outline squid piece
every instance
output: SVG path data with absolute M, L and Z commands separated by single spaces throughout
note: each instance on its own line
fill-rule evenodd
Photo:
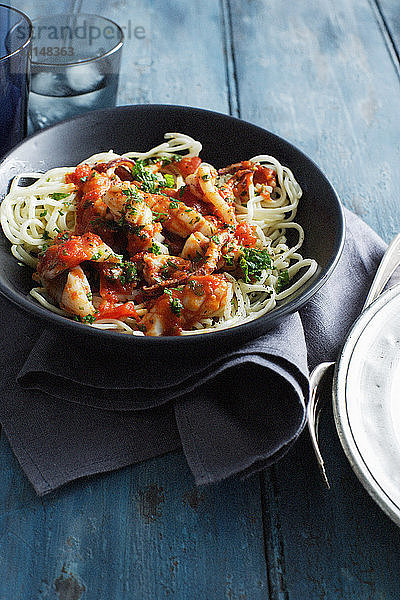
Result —
M 215 271 L 219 266 L 223 253 L 223 247 L 232 239 L 233 235 L 231 232 L 226 230 L 218 233 L 212 237 L 205 252 L 203 261 L 200 262 L 196 270 L 198 275 L 208 275 Z
M 169 231 L 185 238 L 195 231 L 200 231 L 204 236 L 211 237 L 216 232 L 217 228 L 212 219 L 208 219 L 196 210 L 177 200 L 163 195 L 144 193 L 144 199 L 146 203 L 159 218 L 161 218 L 163 226 Z
M 68 273 L 67 281 L 63 290 L 60 301 L 60 307 L 69 312 L 75 315 L 82 316 L 93 315 L 95 311 L 94 307 L 90 299 L 91 297 L 91 289 L 89 283 L 85 274 L 81 267 L 77 266 Z
M 270 199 L 270 193 L 276 185 L 276 173 L 273 169 L 252 161 L 241 161 L 243 162 L 233 164 L 218 171 L 218 175 L 233 175 L 228 181 L 226 185 L 231 189 L 237 201 L 242 202 L 248 200 L 249 187 L 253 184 L 265 199 Z
M 102 196 L 102 200 L 107 207 L 115 221 L 126 221 L 129 225 L 139 226 L 151 224 L 153 220 L 153 214 L 151 208 L 142 200 L 139 189 L 124 183 L 121 185 L 114 185 Z
M 91 233 L 87 233 L 81 236 L 77 236 L 67 232 L 61 232 L 54 240 L 52 245 L 48 248 L 40 258 L 37 267 L 37 272 L 41 280 L 52 279 L 64 271 L 74 268 L 84 261 L 105 262 L 120 262 L 121 257 L 115 254 L 111 247 L 104 243 L 98 235 Z
M 194 232 L 188 237 L 182 250 L 181 255 L 184 258 L 193 259 L 204 256 L 205 250 L 210 241 L 209 239 L 200 232 Z
M 232 226 L 236 226 L 237 224 L 234 206 L 226 201 L 216 186 L 217 171 L 212 167 L 202 162 L 194 174 L 190 175 L 186 178 L 186 184 L 190 186 L 191 191 L 213 205 L 216 213 L 223 221 L 225 223 Z
M 165 255 L 155 255 L 147 252 L 143 257 L 144 266 L 143 271 L 143 276 L 147 283 L 152 284 L 159 284 L 168 281 L 168 285 L 171 285 L 171 280 L 175 280 L 178 281 L 186 277 L 192 268 L 191 261 L 180 257 Z
M 223 315 L 227 305 L 232 297 L 232 284 L 222 277 L 224 276 L 212 275 L 206 276 L 191 276 L 183 289 L 177 289 L 169 290 L 156 300 L 148 312 L 139 322 L 139 327 L 147 336 L 174 335 L 180 335 L 183 329 L 187 329 L 194 323 L 205 317 L 218 317 Z

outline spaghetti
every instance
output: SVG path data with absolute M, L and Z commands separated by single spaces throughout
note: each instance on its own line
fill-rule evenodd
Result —
M 302 191 L 292 172 L 270 155 L 260 155 L 218 170 L 200 159 L 201 143 L 186 135 L 168 132 L 163 143 L 146 152 L 129 152 L 120 156 L 112 151 L 94 154 L 76 167 L 58 167 L 44 173 L 24 173 L 15 177 L 0 209 L 2 228 L 11 245 L 11 252 L 18 261 L 36 269 L 34 276 L 39 285 L 31 290 L 31 295 L 48 310 L 79 320 L 99 329 L 110 329 L 137 335 L 187 335 L 231 327 L 260 317 L 275 307 L 277 302 L 293 294 L 311 278 L 318 268 L 315 260 L 303 257 L 299 252 L 304 240 L 304 230 L 294 220 Z M 297 242 L 289 246 L 286 234 L 291 230 L 296 233 Z

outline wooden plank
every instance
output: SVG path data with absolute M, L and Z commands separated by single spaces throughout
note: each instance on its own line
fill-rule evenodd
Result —
M 375 0 L 378 12 L 384 26 L 387 30 L 389 38 L 389 42 L 393 45 L 397 60 L 399 60 L 400 52 L 400 6 L 397 0 Z
M 374 7 L 364 0 L 349 3 L 344 0 L 301 3 L 287 1 L 272 3 L 256 1 L 244 3 L 232 0 L 231 12 L 237 83 L 241 117 L 261 125 L 290 140 L 311 156 L 326 173 L 347 205 L 361 215 L 387 240 L 400 230 L 400 216 L 398 211 L 399 165 L 399 118 L 400 99 L 396 64 L 378 24 Z M 398 598 L 399 531 L 376 506 L 353 474 L 342 451 L 330 415 L 322 424 L 323 451 L 333 486 L 331 493 L 323 490 L 306 433 L 286 458 L 265 474 L 264 512 L 267 554 L 272 598 L 278 600 L 334 598 L 380 598 Z
M 0 597 L 33 600 L 82 598 L 101 600 L 157 598 L 227 598 L 238 599 L 267 597 L 265 568 L 263 550 L 259 487 L 255 481 L 233 481 L 199 490 L 194 488 L 192 478 L 182 454 L 173 455 L 135 467 L 77 482 L 43 499 L 36 497 L 20 470 L 3 437 L 0 446 L 0 507 L 0 561 L 2 565 L 2 577 L 0 581 Z
M 41 500 L 35 497 L 14 461 L 3 437 L 0 453 L 0 506 L 7 507 L 0 515 L 0 560 L 5 574 L 0 581 L 0 598 L 13 597 L 35 599 L 109 599 L 219 598 L 263 600 L 269 596 L 264 553 L 260 486 L 258 476 L 242 482 L 233 481 L 195 491 L 191 474 L 182 455 L 171 455 L 113 473 L 75 484 Z M 116 1 L 106 6 L 101 2 L 83 0 L 81 11 L 96 12 L 114 19 L 127 30 L 131 19 L 131 37 L 127 35 L 121 72 L 120 103 L 163 102 L 194 105 L 227 112 L 229 105 L 224 58 L 224 37 L 219 3 L 210 0 L 200 3 Z M 146 34 L 142 40 L 132 36 L 132 26 L 142 26 Z
M 213 0 L 197 3 L 155 0 L 151 2 L 136 0 L 129 2 L 129 10 L 124 0 L 118 0 L 105 6 L 101 1 L 82 0 L 82 12 L 95 12 L 116 21 L 123 29 L 125 36 L 119 91 L 118 104 L 147 103 L 184 104 L 226 112 L 228 104 L 225 78 L 224 49 L 224 40 L 221 34 L 221 16 L 218 3 Z M 142 28 L 139 39 L 134 33 L 137 27 Z
M 293 3 L 288 0 L 278 3 L 270 3 L 257 0 L 247 3 L 232 1 L 232 10 L 238 85 L 240 94 L 241 116 L 267 128 L 291 141 L 311 156 L 331 180 L 345 204 L 374 226 L 381 235 L 388 240 L 399 230 L 398 212 L 394 209 L 400 182 L 399 162 L 400 152 L 398 144 L 389 142 L 400 138 L 399 99 L 397 73 L 367 0 L 359 0 L 349 3 L 344 0 L 332 3 L 327 0 L 321 2 Z

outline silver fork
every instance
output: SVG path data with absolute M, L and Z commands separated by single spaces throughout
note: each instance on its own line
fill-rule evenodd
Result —
M 317 365 L 310 374 L 310 399 L 307 409 L 308 427 L 311 440 L 321 474 L 328 490 L 330 486 L 325 469 L 324 461 L 319 448 L 318 437 L 320 413 L 321 413 L 319 389 L 320 384 L 325 375 L 335 364 L 335 362 L 324 362 Z M 382 258 L 362 309 L 361 313 L 379 296 L 393 273 L 400 264 L 400 233 L 391 242 Z

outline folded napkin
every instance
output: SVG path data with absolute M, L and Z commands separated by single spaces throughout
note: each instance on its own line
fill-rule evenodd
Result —
M 348 329 L 359 313 L 385 246 L 384 242 L 354 214 L 346 211 L 347 237 L 343 254 L 333 275 L 301 312 L 290 316 L 262 337 L 224 353 L 185 355 L 175 362 L 128 356 L 110 351 L 104 343 L 74 339 L 55 330 L 43 330 L 43 325 L 20 313 L 1 298 L 3 378 L 0 393 L 0 421 L 18 460 L 38 494 L 44 494 L 76 478 L 108 471 L 174 450 L 182 448 L 197 484 L 211 483 L 235 474 L 245 475 L 273 463 L 289 449 L 304 427 L 308 389 L 308 368 L 322 361 L 335 359 Z

